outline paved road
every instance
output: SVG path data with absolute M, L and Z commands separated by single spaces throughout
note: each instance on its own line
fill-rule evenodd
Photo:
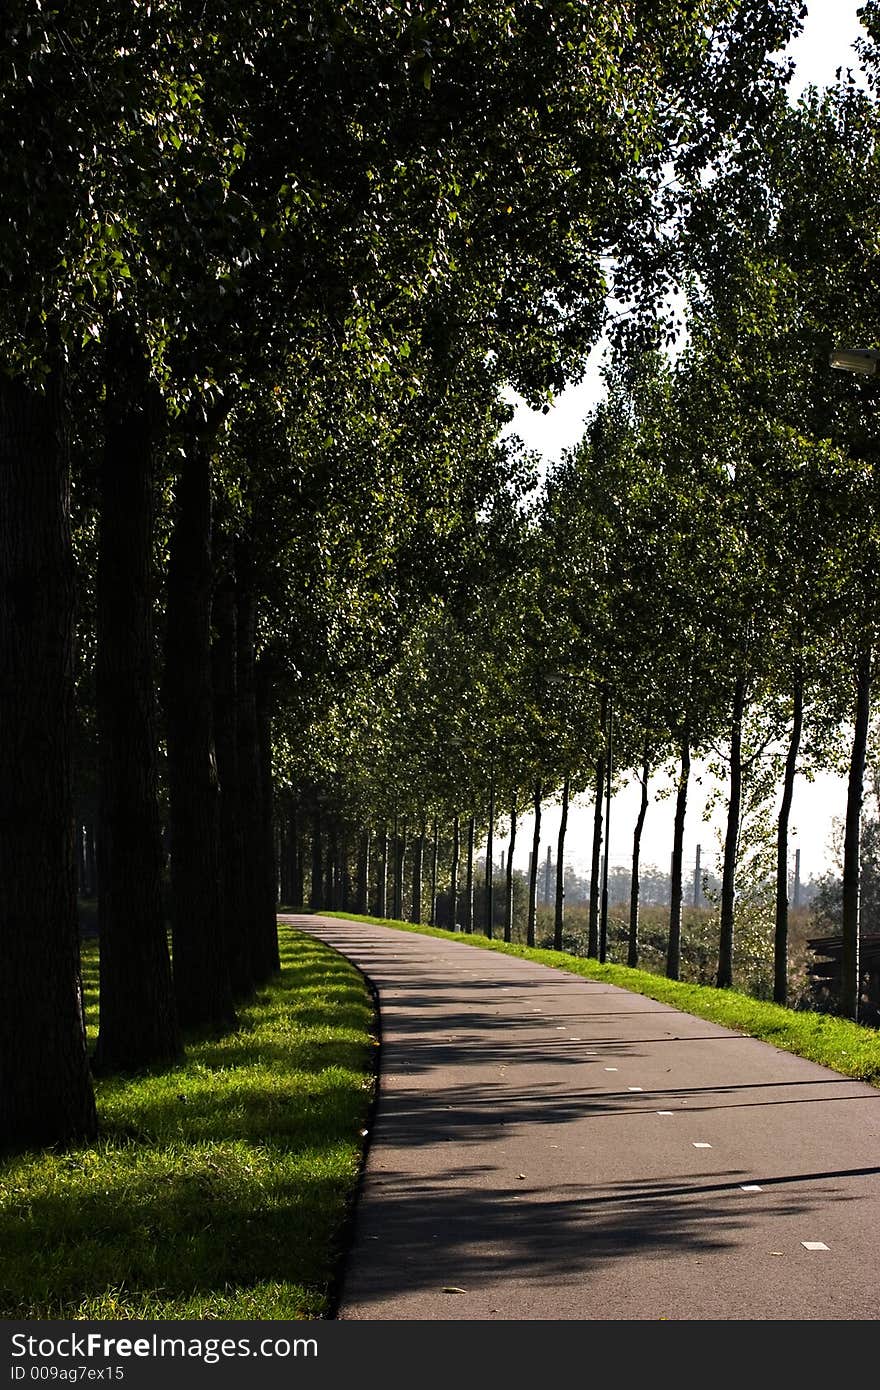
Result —
M 342 1319 L 615 1319 L 876 1319 L 880 1275 L 880 1091 L 638 995 L 464 944 L 334 919 L 288 917 L 288 921 L 336 947 L 358 965 L 378 989 L 382 1022 L 381 1087 L 339 1314 Z

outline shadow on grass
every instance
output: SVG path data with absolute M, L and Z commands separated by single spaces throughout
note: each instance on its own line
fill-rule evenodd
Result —
M 0 1317 L 315 1317 L 324 1313 L 360 1161 L 360 1133 L 368 1111 L 372 1079 L 372 1002 L 358 973 L 335 952 L 282 929 L 282 970 L 278 981 L 240 1014 L 240 1029 L 225 1037 L 190 1041 L 185 1064 L 165 1072 L 98 1083 L 101 1141 L 91 1149 L 26 1155 L 0 1164 Z M 95 992 L 97 962 L 93 947 L 83 961 L 88 1001 Z
M 4 1317 L 87 1316 L 90 1304 L 109 1290 L 125 1291 L 133 1317 L 180 1300 L 207 1295 L 206 1302 L 263 1284 L 287 1285 L 285 1317 L 320 1315 L 332 1270 L 327 1266 L 337 1252 L 339 1213 L 354 1173 L 340 1152 L 291 1154 L 285 1146 L 268 1141 L 257 1162 L 247 1145 L 213 1144 L 200 1153 L 135 1155 L 121 1150 L 103 1152 L 98 1165 L 64 1173 L 41 1195 L 31 1194 L 24 1209 L 10 1211 L 0 1222 L 2 1244 L 2 1304 Z

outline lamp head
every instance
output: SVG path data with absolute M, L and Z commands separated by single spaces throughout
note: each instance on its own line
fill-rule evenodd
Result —
M 866 375 L 873 375 L 877 374 L 880 351 L 872 349 L 848 348 L 838 348 L 831 352 L 829 360 L 831 367 L 840 370 Z

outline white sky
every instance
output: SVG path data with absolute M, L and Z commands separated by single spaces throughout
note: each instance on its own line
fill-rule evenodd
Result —
M 803 33 L 788 49 L 798 65 L 790 90 L 795 97 L 809 84 L 821 86 L 834 82 L 837 67 L 858 66 L 851 44 L 862 31 L 856 13 L 865 0 L 810 0 Z M 587 376 L 581 384 L 565 392 L 546 416 L 530 410 L 519 401 L 512 429 L 548 462 L 558 458 L 564 449 L 577 443 L 582 434 L 584 418 L 603 393 L 598 368 L 603 349 L 595 348 Z M 799 778 L 793 803 L 791 852 L 800 847 L 802 880 L 821 872 L 830 862 L 830 843 L 833 818 L 842 818 L 845 807 L 845 782 L 827 773 L 809 784 Z M 692 871 L 697 843 L 701 843 L 703 867 L 711 870 L 716 849 L 716 827 L 720 825 L 723 809 L 708 824 L 701 817 L 709 786 L 693 786 L 685 833 L 685 874 Z M 673 802 L 668 799 L 650 804 L 643 835 L 642 862 L 668 871 L 672 842 Z M 628 864 L 631 855 L 632 831 L 638 807 L 638 787 L 631 785 L 614 797 L 611 807 L 610 866 Z M 569 820 L 565 858 L 579 872 L 588 873 L 591 849 L 592 807 L 573 806 Z M 559 806 L 545 806 L 542 816 L 541 857 L 545 856 L 548 842 L 555 846 L 559 823 Z M 518 830 L 516 866 L 526 869 L 533 830 L 532 817 L 523 817 Z M 496 840 L 496 861 L 506 842 Z

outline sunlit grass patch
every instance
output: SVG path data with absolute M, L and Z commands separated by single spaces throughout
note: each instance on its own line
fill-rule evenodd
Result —
M 235 1034 L 190 1041 L 184 1066 L 134 1079 L 102 1079 L 97 1086 L 102 1138 L 93 1148 L 26 1155 L 0 1163 L 0 1316 L 7 1318 L 312 1318 L 325 1314 L 359 1168 L 364 1124 L 372 1092 L 373 1010 L 366 984 L 350 964 L 321 943 L 281 927 L 281 977 L 241 1014 Z M 96 948 L 87 945 L 84 973 L 91 1028 L 96 1024 Z

